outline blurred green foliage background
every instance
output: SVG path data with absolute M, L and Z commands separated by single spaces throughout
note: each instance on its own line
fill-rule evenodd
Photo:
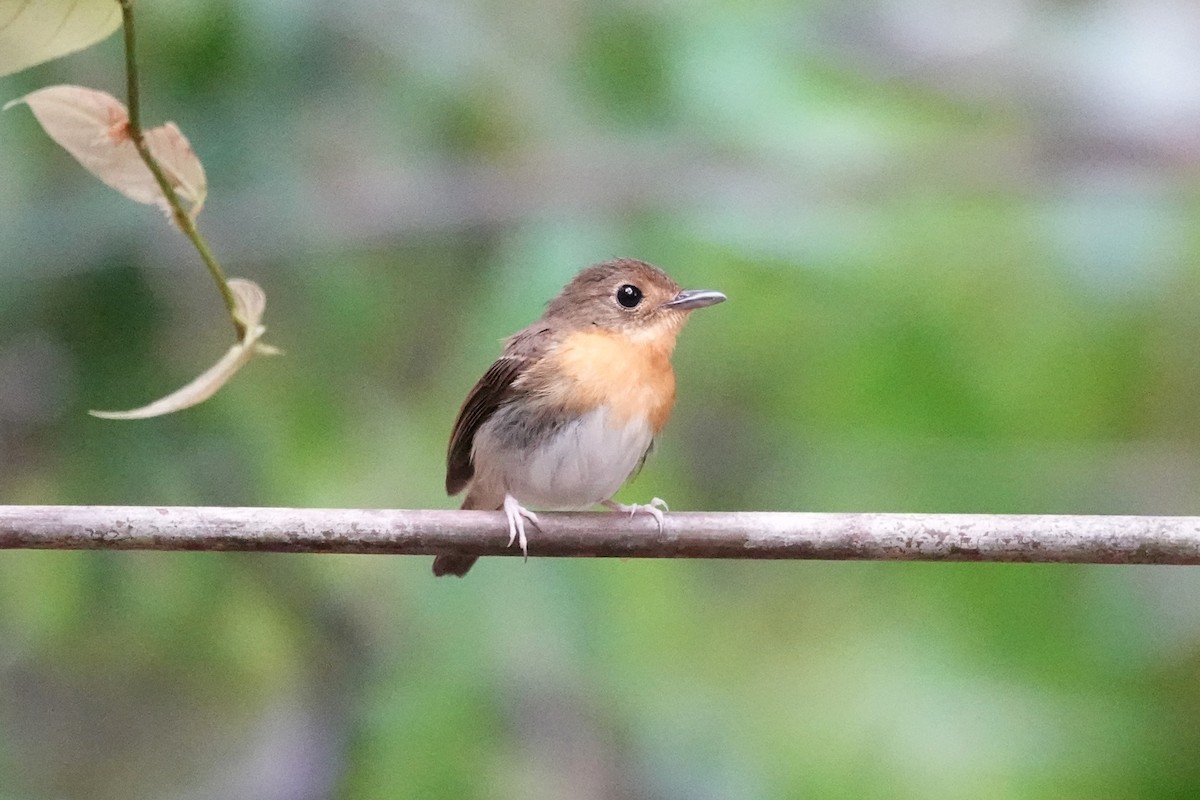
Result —
M 508 334 L 530 321 L 579 267 L 617 255 L 648 259 L 688 286 L 723 289 L 731 301 L 692 320 L 677 350 L 680 402 L 656 456 L 621 498 L 666 497 L 676 509 L 1200 514 L 1200 269 L 1200 10 L 1179 0 L 1082 4 L 1009 0 L 768 3 L 591 2 L 159 0 L 139 4 L 146 122 L 178 121 L 207 166 L 212 194 L 199 223 L 229 271 L 266 287 L 268 338 L 288 355 L 256 362 L 205 406 L 163 419 L 115 424 L 87 417 L 86 408 L 132 408 L 182 385 L 231 344 L 230 324 L 199 260 L 153 210 L 129 203 L 74 165 L 19 108 L 0 122 L 0 503 L 453 507 L 442 491 L 445 445 L 458 404 Z M 484 560 L 466 580 L 433 580 L 426 558 L 4 552 L 0 557 L 0 798 L 584 798 L 1174 798 L 1200 795 L 1200 573 L 1188 569 L 981 565 Z M 116 36 L 99 47 L 4 80 L 0 100 L 57 82 L 122 92 L 121 51 Z

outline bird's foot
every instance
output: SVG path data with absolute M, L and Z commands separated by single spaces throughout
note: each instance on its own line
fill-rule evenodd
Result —
M 528 558 L 527 539 L 525 528 L 525 521 L 527 520 L 536 526 L 541 527 L 536 514 L 521 506 L 515 497 L 506 493 L 503 505 L 503 509 L 507 519 L 510 536 L 508 546 L 512 546 L 514 541 L 518 542 L 525 560 Z
M 660 534 L 664 531 L 664 511 L 669 511 L 667 503 L 658 497 L 654 497 L 648 504 L 623 504 L 610 500 L 602 502 L 603 506 L 617 512 L 628 512 L 631 519 L 639 512 L 647 513 L 655 519 Z

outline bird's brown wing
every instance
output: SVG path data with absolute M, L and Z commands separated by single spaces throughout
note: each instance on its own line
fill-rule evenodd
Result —
M 451 435 L 447 460 L 446 491 L 452 496 L 463 490 L 474 475 L 474 465 L 471 459 L 474 438 L 478 430 L 499 407 L 515 395 L 513 384 L 544 353 L 550 342 L 551 331 L 543 327 L 531 326 L 510 338 L 501 357 L 490 367 L 469 393 L 459 413 Z

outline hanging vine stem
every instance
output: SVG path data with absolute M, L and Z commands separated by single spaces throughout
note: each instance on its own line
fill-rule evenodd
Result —
M 151 152 L 145 141 L 140 119 L 139 81 L 135 48 L 135 31 L 133 9 L 134 0 L 118 0 L 122 13 L 127 85 L 128 129 L 131 139 L 139 155 L 156 180 L 168 203 L 175 223 L 193 244 L 217 285 L 232 319 L 238 340 L 242 339 L 246 332 L 246 323 L 239 318 L 236 309 L 236 300 L 222 269 L 199 232 L 194 221 L 184 208 L 166 173 Z

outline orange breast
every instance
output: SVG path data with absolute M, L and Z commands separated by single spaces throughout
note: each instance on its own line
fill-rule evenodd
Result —
M 584 412 L 601 405 L 609 406 L 613 425 L 623 425 L 638 418 L 647 420 L 655 434 L 661 430 L 670 415 L 675 399 L 675 378 L 670 362 L 675 336 L 639 341 L 619 332 L 584 331 L 569 334 L 546 360 L 546 371 L 539 375 L 530 375 L 538 390 L 550 402 Z

